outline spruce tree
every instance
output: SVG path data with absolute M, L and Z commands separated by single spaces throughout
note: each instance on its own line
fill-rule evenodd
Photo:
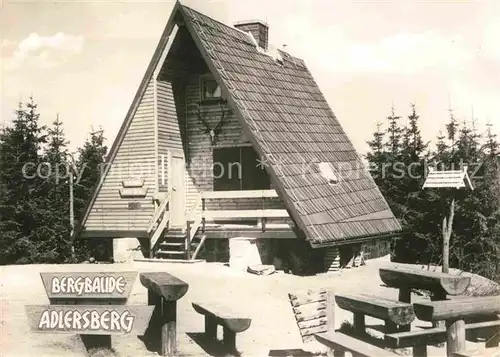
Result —
M 452 157 L 454 153 L 456 145 L 458 130 L 459 125 L 457 120 L 456 119 L 452 109 L 450 109 L 449 112 L 449 121 L 446 125 L 447 137 L 450 142 L 450 153 Z
M 28 263 L 37 262 L 40 251 L 44 249 L 43 238 L 39 236 L 39 232 L 35 229 L 44 218 L 43 203 L 44 192 L 43 187 L 44 181 L 39 174 L 42 161 L 41 152 L 42 145 L 46 142 L 45 128 L 39 124 L 39 115 L 34 101 L 32 97 L 26 104 L 19 103 L 12 126 L 5 128 L 0 141 L 0 183 L 2 187 L 2 192 L 0 200 L 0 244 L 2 248 L 0 252 L 0 264 Z
M 83 211 L 95 188 L 101 177 L 102 169 L 103 171 L 107 150 L 107 146 L 104 144 L 106 139 L 105 138 L 102 130 L 91 132 L 89 137 L 81 148 L 78 149 L 78 157 L 76 164 L 77 173 L 74 184 L 75 186 L 74 194 L 75 198 L 75 216 L 77 220 L 81 219 L 84 213 Z
M 45 202 L 46 218 L 41 226 L 42 229 L 49 228 L 53 233 L 47 239 L 49 242 L 50 248 L 44 258 L 46 262 L 61 263 L 67 261 L 70 257 L 70 246 L 69 203 L 69 174 L 70 164 L 68 160 L 68 151 L 67 146 L 69 143 L 65 138 L 63 124 L 57 115 L 56 120 L 52 123 L 52 127 L 48 129 L 48 142 L 47 149 L 45 153 L 45 161 L 50 169 L 46 176 L 46 180 L 44 184 L 47 194 L 45 198 Z
M 78 229 L 78 222 L 82 220 L 85 213 L 85 209 L 100 180 L 102 179 L 101 175 L 105 167 L 105 158 L 107 151 L 107 147 L 105 144 L 105 138 L 102 130 L 91 132 L 89 137 L 81 148 L 78 149 L 78 157 L 75 167 L 74 194 L 74 208 L 76 228 Z M 73 243 L 74 250 L 77 261 L 85 260 L 89 258 L 90 250 L 90 246 L 88 242 L 78 237 L 77 236 Z
M 370 150 L 366 156 L 369 163 L 369 170 L 372 176 L 379 187 L 383 191 L 385 187 L 384 186 L 382 171 L 387 160 L 387 154 L 384 149 L 384 140 L 385 134 L 382 130 L 382 123 L 378 122 L 376 125 L 376 130 L 373 134 L 372 140 L 366 142 L 369 146 Z
M 394 105 L 391 109 L 391 114 L 388 118 L 387 116 L 388 124 L 387 132 L 388 140 L 386 143 L 387 151 L 391 155 L 393 159 L 397 158 L 400 152 L 401 146 L 402 128 L 401 130 L 400 121 L 401 117 L 395 115 Z

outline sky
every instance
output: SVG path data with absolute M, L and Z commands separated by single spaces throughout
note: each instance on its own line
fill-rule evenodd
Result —
M 183 0 L 182 3 L 229 25 L 245 20 L 256 19 L 264 20 L 269 26 L 269 42 L 304 60 L 337 117 L 359 152 L 364 153 L 378 121 L 384 122 L 394 106 L 396 114 L 405 118 L 410 112 L 410 103 L 414 103 L 420 116 L 423 135 L 426 140 L 434 140 L 439 130 L 444 130 L 451 107 L 459 120 L 475 119 L 479 130 L 484 132 L 486 123 L 492 123 L 500 136 L 500 0 L 458 1 L 424 1 L 402 0 L 397 1 L 311 0 L 237 0 L 231 1 Z M 59 114 L 72 150 L 83 144 L 90 131 L 103 128 L 110 147 L 127 112 L 173 7 L 175 1 L 54 1 L 0 0 L 1 115 L 0 122 L 8 125 L 19 102 L 33 96 L 41 114 L 41 123 L 49 125 Z

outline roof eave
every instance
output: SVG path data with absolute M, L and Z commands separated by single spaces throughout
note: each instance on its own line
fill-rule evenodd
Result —
M 399 230 L 397 231 L 393 231 L 375 235 L 368 235 L 355 237 L 346 239 L 334 240 L 326 242 L 315 242 L 308 240 L 312 248 L 324 248 L 342 245 L 351 244 L 361 243 L 372 240 L 377 239 L 388 239 L 400 236 L 406 232 L 403 230 Z

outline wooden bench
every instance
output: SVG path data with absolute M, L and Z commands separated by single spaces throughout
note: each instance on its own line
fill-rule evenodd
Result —
M 148 305 L 153 305 L 155 306 L 151 320 L 144 336 L 144 340 L 147 346 L 157 350 L 161 356 L 177 356 L 176 330 L 177 312 L 177 301 L 185 295 L 190 285 L 176 277 L 164 272 L 152 272 L 150 273 L 141 273 L 140 278 L 141 284 L 148 289 Z
M 466 332 L 466 326 L 465 319 L 486 316 L 491 316 L 500 314 L 500 295 L 498 296 L 475 297 L 452 300 L 423 302 L 414 304 L 414 310 L 417 317 L 423 321 L 446 321 L 447 351 L 447 356 L 452 357 L 457 353 L 465 350 Z M 487 343 L 486 347 L 492 347 L 497 348 L 499 342 L 498 329 L 497 332 Z M 498 320 L 494 320 L 489 323 L 493 325 L 497 324 Z M 477 324 L 485 324 L 485 322 L 481 322 Z
M 302 293 L 288 294 L 303 343 L 316 340 L 334 351 L 334 357 L 345 357 L 345 352 L 349 352 L 355 356 L 376 357 L 394 357 L 398 356 L 388 351 L 380 348 L 340 332 L 335 331 L 334 313 L 335 309 L 335 297 L 333 292 L 322 289 L 318 291 L 309 291 Z
M 384 335 L 384 339 L 388 347 L 396 349 L 397 348 L 403 348 L 412 347 L 413 351 L 413 357 L 427 357 L 427 345 L 434 345 L 446 342 L 447 338 L 445 327 L 434 327 L 436 328 L 423 329 L 407 332 L 408 331 L 389 334 Z M 495 320 L 493 321 L 465 324 L 466 333 L 471 331 L 480 332 L 485 335 L 492 336 L 499 332 L 500 326 L 500 320 Z M 493 347 L 494 338 L 493 340 L 487 342 L 486 347 Z
M 399 301 L 409 303 L 411 303 L 411 289 L 418 289 L 430 291 L 432 301 L 439 301 L 447 299 L 447 295 L 451 296 L 455 296 L 463 294 L 470 284 L 471 278 L 466 276 L 444 273 L 437 271 L 430 271 L 426 269 L 419 269 L 399 264 L 393 264 L 392 266 L 379 269 L 379 275 L 381 279 L 387 286 L 399 289 Z M 433 324 L 434 327 L 443 327 L 445 322 L 436 320 Z
M 205 334 L 207 338 L 217 340 L 217 326 L 219 325 L 223 327 L 223 344 L 228 353 L 235 355 L 237 355 L 236 342 L 236 334 L 245 331 L 250 327 L 251 319 L 246 317 L 241 317 L 236 313 L 223 307 L 198 303 L 192 303 L 194 310 L 205 317 Z
M 318 341 L 331 349 L 333 349 L 335 357 L 344 357 L 346 352 L 350 352 L 353 356 L 360 357 L 394 357 L 399 356 L 389 351 L 370 344 L 368 343 L 339 332 L 331 332 L 316 334 L 315 337 Z
M 377 318 L 385 321 L 385 325 L 386 333 L 391 333 L 399 331 L 399 326 L 404 326 L 409 325 L 416 318 L 411 304 L 401 302 L 370 295 L 362 294 L 336 294 L 335 301 L 340 308 L 353 312 L 354 318 L 354 328 L 356 332 L 361 334 L 365 332 L 365 315 Z

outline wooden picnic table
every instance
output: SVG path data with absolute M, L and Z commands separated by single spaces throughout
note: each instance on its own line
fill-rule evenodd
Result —
M 429 291 L 431 295 L 431 301 L 437 301 L 446 300 L 448 295 L 455 296 L 463 294 L 470 284 L 470 277 L 420 269 L 394 264 L 393 266 L 379 269 L 379 274 L 381 279 L 387 286 L 400 289 L 398 299 L 400 302 L 411 303 L 411 289 L 419 289 Z M 444 326 L 444 321 L 433 322 L 433 326 Z M 402 329 L 409 331 L 412 326 L 408 325 Z
M 470 277 L 426 270 L 413 268 L 400 265 L 394 265 L 394 266 L 380 269 L 379 274 L 382 281 L 388 286 L 399 289 L 399 301 L 404 302 L 411 303 L 411 289 L 417 289 L 426 290 L 431 293 L 431 300 L 435 301 L 446 300 L 448 294 L 454 296 L 463 294 L 470 284 Z

